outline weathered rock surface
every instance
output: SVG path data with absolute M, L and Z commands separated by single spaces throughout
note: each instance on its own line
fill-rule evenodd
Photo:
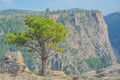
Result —
M 87 13 L 89 12 L 84 12 L 82 13 L 75 13 L 73 17 L 74 26 L 73 24 L 72 24 L 68 21 L 65 26 L 66 26 L 66 27 L 69 31 L 67 41 L 71 47 L 78 49 L 78 51 L 77 56 L 78 56 L 83 59 L 89 58 L 91 56 L 98 56 L 111 55 L 113 59 L 113 63 L 114 62 L 115 56 L 113 51 L 111 47 L 111 45 L 109 41 L 107 26 L 105 22 L 104 21 L 102 13 L 100 12 L 93 13 L 91 12 Z
M 85 62 L 81 63 L 82 60 L 90 58 L 90 56 L 95 57 L 101 58 L 103 57 L 110 56 L 111 59 L 109 60 L 111 65 L 116 63 L 116 57 L 114 52 L 111 46 L 108 35 L 108 29 L 106 24 L 103 18 L 103 16 L 101 12 L 99 11 L 95 12 L 89 11 L 85 11 L 87 12 L 76 12 L 72 14 L 72 13 L 70 14 L 66 13 L 60 14 L 56 16 L 59 22 L 59 18 L 61 20 L 67 19 L 64 23 L 66 29 L 68 29 L 68 35 L 66 41 L 61 45 L 64 45 L 65 51 L 63 54 L 62 60 L 63 62 L 63 69 L 66 69 L 72 65 L 75 72 L 76 71 L 81 72 L 80 69 L 80 67 L 82 71 L 86 71 L 88 70 L 87 65 Z M 52 17 L 54 20 L 55 15 L 53 13 L 54 17 Z M 85 66 L 82 66 L 83 65 Z
M 0 63 L 0 72 L 3 72 L 1 73 L 5 72 L 9 72 L 14 74 L 18 72 L 18 71 L 25 72 L 30 72 L 29 68 L 27 67 L 25 63 L 22 55 L 21 52 L 17 51 L 19 52 L 9 52 L 3 55 L 2 60 Z
M 84 74 L 79 77 L 75 77 L 78 79 L 76 80 L 120 80 L 120 64 L 116 64 L 116 65 L 109 66 L 108 68 L 102 69 L 95 71 L 88 72 Z

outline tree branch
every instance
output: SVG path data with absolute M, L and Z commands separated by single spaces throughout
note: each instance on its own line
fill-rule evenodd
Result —
M 40 53 L 42 51 L 39 49 L 36 48 L 38 47 L 33 47 L 33 44 L 32 46 L 28 44 L 30 43 L 27 43 L 23 46 L 26 46 L 30 48 L 35 51 Z

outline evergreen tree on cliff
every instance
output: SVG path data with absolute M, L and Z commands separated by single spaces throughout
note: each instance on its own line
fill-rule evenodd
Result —
M 65 40 L 67 33 L 67 31 L 60 23 L 56 22 L 53 20 L 49 18 L 41 18 L 33 17 L 29 17 L 24 20 L 25 25 L 29 26 L 28 27 L 28 31 L 27 32 L 11 33 L 10 33 L 6 35 L 7 41 L 8 43 L 13 44 L 19 46 L 26 46 L 33 50 L 34 51 L 38 53 L 41 58 L 40 58 L 42 62 L 42 71 L 41 75 L 46 76 L 46 67 L 47 59 L 52 55 L 51 51 L 53 50 L 56 51 L 61 52 L 64 50 L 58 46 L 59 42 L 63 41 L 64 40 Z

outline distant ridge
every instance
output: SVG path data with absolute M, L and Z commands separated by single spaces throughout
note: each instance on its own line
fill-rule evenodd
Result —
M 7 10 L 2 10 L 1 9 L 0 14 L 10 14 L 17 13 L 21 14 L 30 13 L 38 13 L 38 11 L 27 10 L 17 9 L 5 9 Z
M 37 11 L 31 10 L 17 9 L 6 9 L 4 10 L 0 10 L 0 14 L 11 14 L 16 13 L 20 14 L 33 13 L 38 13 L 43 12 L 45 11 Z M 68 13 L 69 12 L 73 13 L 80 12 L 92 12 L 90 11 L 95 12 L 102 12 L 98 10 L 89 10 L 77 8 L 72 8 L 72 9 L 58 10 L 50 10 L 51 13 L 59 11 L 60 12 L 64 12 L 64 11 Z

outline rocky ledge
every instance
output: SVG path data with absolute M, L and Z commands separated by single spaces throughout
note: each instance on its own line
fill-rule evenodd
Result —
M 120 80 L 120 64 L 117 64 L 113 65 L 107 68 L 98 70 L 96 71 L 91 71 L 84 74 L 79 77 L 74 77 L 73 80 Z
M 16 75 L 11 74 L 7 73 L 4 73 L 0 74 L 0 80 L 73 80 L 70 78 L 62 72 L 56 71 L 58 72 L 54 71 L 53 70 L 52 74 L 44 77 L 44 76 L 35 75 L 33 74 L 23 73 L 19 73 Z

